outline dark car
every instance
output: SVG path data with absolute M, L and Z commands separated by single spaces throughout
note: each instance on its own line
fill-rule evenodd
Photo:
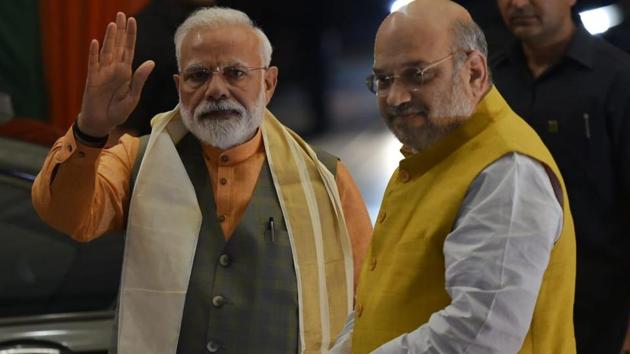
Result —
M 0 137 L 0 354 L 35 353 L 105 353 L 112 342 L 114 310 L 120 278 L 124 238 L 121 234 L 106 235 L 90 243 L 79 243 L 52 229 L 40 220 L 32 207 L 30 193 L 32 183 L 47 153 L 47 148 L 15 140 Z

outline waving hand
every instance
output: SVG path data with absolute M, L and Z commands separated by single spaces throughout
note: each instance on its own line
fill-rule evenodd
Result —
M 135 18 L 126 19 L 125 13 L 119 12 L 116 17 L 116 23 L 110 22 L 107 27 L 102 46 L 99 53 L 99 42 L 95 39 L 90 43 L 87 78 L 82 103 L 81 112 L 78 119 L 78 126 L 81 131 L 91 136 L 100 137 L 108 135 L 116 126 L 124 122 L 129 116 L 138 103 L 143 86 L 155 65 L 153 61 L 147 61 L 141 64 L 134 73 L 132 69 L 132 63 L 134 54 L 137 28 Z

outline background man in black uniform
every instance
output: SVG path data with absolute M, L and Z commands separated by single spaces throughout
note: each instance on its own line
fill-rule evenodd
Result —
M 553 154 L 564 176 L 575 221 L 577 244 L 577 274 L 575 312 L 575 326 L 578 353 L 616 354 L 620 352 L 628 322 L 630 295 L 629 268 L 630 200 L 630 56 L 600 39 L 589 35 L 580 24 L 572 10 L 576 0 L 497 0 L 504 22 L 517 39 L 492 61 L 495 83 L 514 110 L 528 121 L 539 134 Z

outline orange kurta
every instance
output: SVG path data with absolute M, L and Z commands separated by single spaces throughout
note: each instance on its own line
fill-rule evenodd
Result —
M 47 223 L 78 241 L 89 241 L 105 233 L 124 229 L 129 205 L 131 172 L 138 152 L 139 139 L 128 135 L 122 136 L 116 145 L 108 149 L 92 148 L 77 142 L 70 130 L 54 144 L 33 186 L 32 195 L 34 207 Z M 218 219 L 225 238 L 229 239 L 235 229 L 251 198 L 266 156 L 260 130 L 247 142 L 228 150 L 222 151 L 207 145 L 203 145 L 203 153 L 215 198 Z M 367 247 L 372 230 L 372 226 L 359 190 L 345 166 L 338 161 L 336 179 L 354 255 L 355 286 L 360 272 L 360 266 Z

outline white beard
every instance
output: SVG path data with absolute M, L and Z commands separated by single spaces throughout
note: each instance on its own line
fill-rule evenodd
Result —
M 264 116 L 264 111 L 266 104 L 264 92 L 261 92 L 251 112 L 238 102 L 232 99 L 219 101 L 204 101 L 195 108 L 194 113 L 180 101 L 180 111 L 183 122 L 190 132 L 202 142 L 220 149 L 225 150 L 244 143 L 252 137 L 261 124 Z M 230 119 L 221 119 L 203 118 L 207 113 L 218 111 L 224 111 L 229 110 L 235 113 Z

